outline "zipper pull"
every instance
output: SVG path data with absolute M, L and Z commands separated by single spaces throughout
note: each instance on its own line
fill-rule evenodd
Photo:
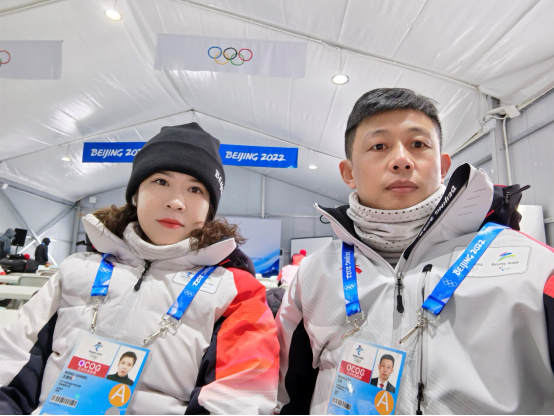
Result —
M 142 282 L 143 282 L 145 276 L 147 275 L 151 265 L 151 262 L 147 261 L 145 261 L 146 264 L 144 269 L 139 279 L 135 285 L 134 287 L 134 291 L 136 291 L 140 290 Z
M 418 384 L 418 392 L 417 396 L 418 402 L 418 407 L 416 413 L 416 415 L 423 415 L 421 408 L 421 403 L 425 400 L 425 396 L 424 393 L 425 387 L 424 383 L 420 382 Z
M 419 328 L 424 327 L 427 323 L 427 318 L 420 316 L 415 326 L 409 331 L 406 334 L 399 342 L 399 344 L 401 344 L 408 340 Z
M 402 282 L 403 277 L 401 273 L 400 272 L 397 276 L 397 282 L 396 286 L 397 290 L 397 310 L 399 313 L 403 313 L 404 311 L 403 301 L 402 296 L 403 283 Z

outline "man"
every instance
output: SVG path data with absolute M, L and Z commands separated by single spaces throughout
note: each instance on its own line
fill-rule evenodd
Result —
M 554 409 L 554 380 L 550 359 L 554 357 L 554 278 L 554 254 L 551 249 L 516 231 L 521 217 L 515 209 L 521 198 L 520 186 L 495 187 L 484 171 L 465 164 L 455 170 L 446 188 L 443 183 L 451 164 L 450 157 L 441 152 L 442 132 L 437 110 L 432 101 L 408 89 L 375 89 L 363 95 L 356 103 L 349 117 L 345 137 L 346 159 L 339 164 L 342 178 L 353 191 L 348 205 L 333 209 L 315 206 L 329 221 L 340 239 L 306 258 L 284 297 L 277 319 L 281 350 L 279 408 L 281 414 L 325 414 L 343 343 L 342 336 L 354 330 L 365 321 L 361 330 L 352 336 L 408 352 L 400 384 L 396 384 L 399 400 L 395 411 L 399 414 L 494 413 L 552 413 Z M 489 221 L 514 228 L 502 230 L 487 247 L 477 271 L 471 270 L 444 308 L 438 321 L 431 313 L 421 309 L 423 303 L 483 227 Z M 353 249 L 354 276 L 345 273 L 343 250 L 347 255 Z M 342 281 L 352 277 L 359 306 L 344 295 L 353 286 Z M 420 318 L 426 325 L 415 326 Z
M 40 265 L 46 265 L 47 262 L 48 264 L 48 246 L 50 243 L 50 239 L 48 238 L 44 238 L 39 246 L 38 245 L 35 251 L 35 258 L 36 262 Z
M 10 228 L 9 227 L 1 237 L 0 235 L 0 259 L 2 259 L 9 255 L 11 251 L 11 243 L 13 238 L 16 234 L 14 230 Z
M 390 375 L 394 372 L 394 358 L 391 354 L 386 354 L 381 357 L 378 367 L 379 372 L 379 376 L 371 379 L 370 384 L 390 392 L 391 393 L 395 393 L 395 387 L 389 380 Z

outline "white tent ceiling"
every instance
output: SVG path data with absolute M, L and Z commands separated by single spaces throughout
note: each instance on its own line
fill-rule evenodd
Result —
M 437 0 L 199 0 L 117 0 L 116 7 L 123 15 L 122 21 L 107 20 L 103 11 L 114 6 L 114 0 L 1 0 L 0 5 L 0 40 L 63 40 L 62 80 L 48 81 L 0 80 L 0 177 L 72 201 L 126 184 L 130 170 L 130 164 L 80 164 L 83 141 L 146 141 L 159 131 L 161 126 L 196 121 L 224 143 L 287 146 L 300 146 L 298 169 L 250 169 L 344 202 L 349 192 L 338 176 L 338 163 L 344 156 L 343 135 L 347 117 L 358 96 L 375 87 L 408 87 L 437 100 L 443 122 L 445 151 L 454 152 L 481 130 L 480 121 L 488 110 L 486 94 L 498 98 L 504 103 L 522 106 L 554 86 L 554 2 L 547 0 L 467 0 L 458 2 Z M 306 78 L 274 78 L 223 73 L 153 70 L 157 33 L 269 40 L 307 41 Z M 338 87 L 331 82 L 331 77 L 340 72 L 347 74 L 351 82 Z M 61 157 L 68 151 L 67 142 L 72 162 L 61 162 Z M 319 166 L 315 172 L 307 169 L 311 162 Z

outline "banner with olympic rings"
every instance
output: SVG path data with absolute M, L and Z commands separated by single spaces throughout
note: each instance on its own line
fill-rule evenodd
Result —
M 154 68 L 158 70 L 175 70 L 225 72 L 274 77 L 287 77 L 304 78 L 305 74 L 307 42 L 294 42 L 205 37 L 165 34 L 158 34 Z
M 62 57 L 62 41 L 25 41 L 21 40 L 11 41 L 0 40 L 0 78 L 15 79 L 40 80 L 61 79 Z

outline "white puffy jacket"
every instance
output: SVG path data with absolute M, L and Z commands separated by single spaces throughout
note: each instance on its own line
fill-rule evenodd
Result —
M 273 316 L 265 301 L 265 288 L 243 269 L 218 267 L 211 276 L 220 279 L 215 293 L 200 290 L 182 319 L 176 335 L 166 334 L 151 345 L 151 361 L 129 412 L 142 414 L 227 413 L 272 414 L 275 406 L 278 375 L 278 344 Z M 81 330 L 89 330 L 92 317 L 91 307 L 86 303 L 101 260 L 100 253 L 76 253 L 61 263 L 59 272 L 21 309 L 18 322 L 0 330 L 0 414 L 6 414 L 38 412 L 72 351 Z M 106 302 L 98 311 L 97 334 L 142 344 L 142 340 L 159 329 L 160 320 L 183 289 L 185 284 L 173 281 L 178 272 L 196 272 L 203 266 L 219 264 L 236 249 L 234 239 L 225 240 L 195 253 L 190 248 L 188 240 L 169 246 L 156 247 L 147 243 L 138 236 L 132 223 L 128 226 L 122 240 L 111 233 L 91 214 L 84 218 L 86 232 L 97 251 L 113 255 L 107 259 L 115 264 Z M 152 261 L 149 269 L 144 259 Z
M 342 344 L 341 336 L 353 327 L 347 324 L 341 272 L 342 241 L 355 245 L 355 256 L 360 304 L 367 317 L 362 329 L 364 339 L 398 348 L 398 341 L 416 324 L 418 307 L 470 242 L 483 223 L 491 220 L 508 224 L 521 195 L 515 195 L 504 204 L 503 194 L 518 188 L 495 188 L 485 173 L 466 164 L 455 171 L 443 197 L 418 236 L 403 254 L 395 270 L 359 239 L 346 213 L 347 206 L 336 209 L 318 209 L 328 218 L 341 241 L 336 241 L 305 259 L 285 296 L 277 318 L 278 333 L 281 345 L 281 365 L 278 401 L 281 414 L 324 413 L 328 403 Z M 418 406 L 418 383 L 425 385 L 422 414 L 524 413 L 554 414 L 554 379 L 551 361 L 554 356 L 554 281 L 554 254 L 550 248 L 519 232 L 509 229 L 501 232 L 482 257 L 480 269 L 474 269 L 462 283 L 442 312 L 439 322 L 412 336 L 403 347 L 408 353 L 396 410 L 396 414 L 415 414 Z M 403 314 L 397 308 L 398 285 L 402 285 Z M 498 262 L 505 253 L 513 253 L 517 257 Z M 422 273 L 425 265 L 433 265 L 430 273 Z

